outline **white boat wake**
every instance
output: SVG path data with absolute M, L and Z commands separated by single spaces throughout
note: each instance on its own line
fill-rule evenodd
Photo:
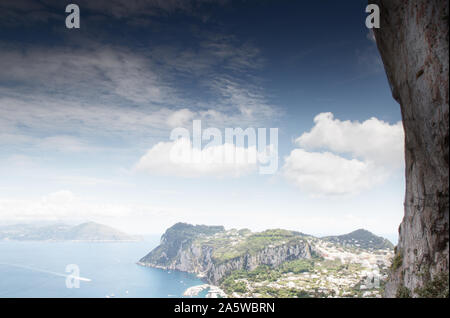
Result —
M 27 269 L 33 271 L 45 273 L 53 275 L 68 278 L 66 277 L 70 277 L 77 280 L 88 282 L 92 281 L 91 279 L 72 275 L 73 274 L 59 273 L 55 272 L 37 268 L 24 265 L 15 264 L 7 263 L 0 263 L 0 265 L 2 265 L 20 268 Z

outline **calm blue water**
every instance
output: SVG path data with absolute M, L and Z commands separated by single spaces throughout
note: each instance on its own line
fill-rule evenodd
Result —
M 91 243 L 69 242 L 0 242 L 0 297 L 103 297 L 114 295 L 114 297 L 181 297 L 185 289 L 203 282 L 192 275 L 179 272 L 167 272 L 162 270 L 138 266 L 136 262 L 158 244 L 158 238 L 151 238 L 142 242 L 132 243 Z M 64 274 L 67 264 L 77 264 L 80 270 L 80 276 L 93 280 L 89 282 L 80 281 L 80 288 L 66 288 L 66 278 L 50 273 L 39 271 L 41 270 Z M 11 265 L 25 266 L 25 268 Z M 204 296 L 205 292 L 199 296 Z

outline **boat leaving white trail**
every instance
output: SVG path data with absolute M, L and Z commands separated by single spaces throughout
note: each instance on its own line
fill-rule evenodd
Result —
M 82 281 L 89 282 L 93 281 L 91 279 L 78 276 L 75 276 L 71 274 L 59 273 L 42 269 L 37 268 L 24 265 L 5 263 L 0 263 L 0 265 L 2 265 L 14 267 L 21 268 L 33 271 L 45 273 L 61 277 L 65 277 L 65 278 L 69 277 Z

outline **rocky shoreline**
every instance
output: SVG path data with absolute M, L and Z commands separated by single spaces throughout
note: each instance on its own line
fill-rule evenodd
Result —
M 188 288 L 184 291 L 183 296 L 186 297 L 195 297 L 199 295 L 204 289 L 209 289 L 206 298 L 227 298 L 228 296 L 221 288 L 215 285 L 207 284 L 203 284 L 199 285 L 196 285 Z M 137 262 L 136 264 L 144 267 L 148 267 L 155 268 L 167 271 L 172 270 L 165 266 L 140 262 Z M 206 276 L 202 273 L 187 272 L 191 274 L 195 274 L 198 279 L 204 280 Z
M 204 290 L 208 289 L 207 293 L 206 298 L 226 298 L 228 297 L 226 293 L 220 288 L 218 286 L 207 284 L 201 284 L 203 285 L 199 285 L 191 287 L 185 290 L 185 291 L 182 296 L 189 297 L 193 297 L 197 296 Z
M 383 282 L 387 277 L 386 272 L 390 266 L 393 252 L 393 245 L 387 240 L 361 229 L 345 235 L 319 238 L 295 232 L 277 229 L 254 233 L 248 230 L 224 230 L 220 228 L 201 227 L 179 223 L 168 229 L 162 237 L 160 244 L 138 262 L 138 265 L 170 271 L 175 270 L 195 275 L 205 283 L 187 289 L 183 295 L 194 298 L 204 290 L 209 289 L 207 297 L 379 297 L 381 293 L 380 286 L 367 286 L 366 280 L 371 278 Z

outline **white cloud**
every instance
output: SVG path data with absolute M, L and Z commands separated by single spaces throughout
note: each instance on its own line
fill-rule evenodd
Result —
M 161 142 L 152 147 L 139 161 L 136 166 L 136 170 L 158 175 L 164 175 L 186 177 L 200 177 L 204 176 L 225 177 L 235 177 L 250 173 L 256 170 L 257 166 L 258 155 L 255 147 L 246 148 L 236 147 L 235 145 L 226 143 L 222 145 L 208 147 L 201 150 L 194 147 L 189 139 L 180 138 L 176 141 L 166 142 Z M 234 159 L 230 162 L 226 160 L 226 153 L 235 155 Z M 242 154 L 241 158 L 238 153 Z
M 323 153 L 315 152 L 308 152 L 302 149 L 294 149 L 285 160 L 285 164 L 283 168 L 285 177 L 296 185 L 301 189 L 312 194 L 327 195 L 337 195 L 352 194 L 371 187 L 375 184 L 379 183 L 384 180 L 386 173 L 377 168 L 372 164 L 354 159 L 350 160 L 328 152 Z
M 27 145 L 54 144 L 56 140 L 38 140 L 62 135 L 79 137 L 87 144 L 93 143 L 92 138 L 112 138 L 116 143 L 117 137 L 133 139 L 133 145 L 140 141 L 137 137 L 143 137 L 148 145 L 149 138 L 168 134 L 168 128 L 186 125 L 191 119 L 200 119 L 211 126 L 220 127 L 231 127 L 235 126 L 250 127 L 261 126 L 279 113 L 267 102 L 263 91 L 248 81 L 239 82 L 228 72 L 226 77 L 221 67 L 225 67 L 241 75 L 245 65 L 252 69 L 251 62 L 259 51 L 233 40 L 218 38 L 205 41 L 199 50 L 186 53 L 178 47 L 152 47 L 145 51 L 131 51 L 127 48 L 97 44 L 88 44 L 83 47 L 64 47 L 20 46 L 4 43 L 4 48 L 0 53 L 0 81 L 16 84 L 0 86 L 0 144 Z M 183 83 L 187 78 L 191 84 L 206 92 L 199 97 L 192 96 Z M 211 43 L 219 44 L 220 49 Z
M 355 194 L 382 183 L 393 173 L 400 170 L 404 163 L 403 154 L 403 128 L 400 122 L 394 125 L 372 118 L 363 122 L 342 121 L 335 119 L 331 113 L 321 113 L 314 118 L 315 125 L 310 131 L 303 134 L 295 141 L 302 148 L 293 150 L 285 159 L 285 164 L 283 168 L 283 175 L 302 190 L 314 195 L 336 195 Z
M 40 92 L 44 90 L 77 96 L 95 93 L 95 95 L 106 96 L 116 95 L 134 102 L 161 102 L 166 101 L 174 94 L 153 70 L 153 66 L 150 60 L 125 48 L 97 45 L 83 49 L 66 47 L 49 48 L 36 46 L 32 47 L 18 47 L 5 44 L 6 49 L 1 52 L 0 66 L 3 71 L 4 76 L 0 75 L 0 79 L 21 82 L 29 90 L 36 87 Z
M 74 134 L 84 136 L 106 136 L 126 132 L 131 135 L 140 134 L 144 135 L 167 129 L 167 119 L 174 111 L 166 108 L 152 109 L 141 107 L 120 107 L 114 104 L 110 105 L 92 102 L 88 104 L 78 101 L 67 100 L 37 95 L 33 97 L 23 99 L 4 96 L 0 97 L 0 125 L 3 129 L 0 132 L 1 141 L 16 136 L 17 141 L 36 141 L 37 135 L 41 135 L 49 137 L 58 136 L 66 136 Z M 25 126 L 35 135 L 31 137 L 21 132 L 17 126 Z M 33 138 L 29 140 L 24 137 Z
M 133 217 L 138 218 L 164 214 L 164 209 L 143 205 L 127 205 L 104 203 L 102 204 L 91 202 L 82 197 L 77 196 L 73 192 L 66 190 L 60 190 L 55 192 L 45 195 L 40 198 L 26 199 L 20 199 L 0 198 L 0 208 L 1 222 L 16 222 L 45 221 L 80 222 L 88 220 L 108 220 L 121 219 Z
M 220 78 L 211 83 L 210 85 L 213 90 L 217 92 L 220 97 L 217 107 L 225 112 L 227 111 L 234 110 L 236 115 L 235 121 L 240 117 L 248 119 L 256 119 L 260 121 L 269 118 L 275 118 L 280 115 L 280 110 L 277 110 L 268 103 L 262 91 L 256 87 L 252 87 L 247 85 L 243 85 L 234 80 L 226 78 Z
M 343 121 L 334 118 L 333 113 L 321 113 L 314 118 L 315 125 L 310 132 L 306 132 L 296 139 L 296 143 L 301 147 L 308 150 L 328 149 L 333 152 L 343 154 L 348 154 L 360 159 L 382 165 L 394 167 L 399 167 L 403 165 L 404 151 L 403 141 L 404 137 L 403 127 L 401 122 L 392 125 L 376 118 L 372 118 L 363 122 L 353 121 Z
M 172 127 L 184 127 L 190 121 L 192 121 L 195 115 L 191 110 L 185 108 L 174 112 L 169 116 L 167 121 L 169 126 Z

